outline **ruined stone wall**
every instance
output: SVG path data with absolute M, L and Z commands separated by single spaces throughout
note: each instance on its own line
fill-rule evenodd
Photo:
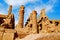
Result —
M 0 40 L 15 40 L 15 38 L 23 38 L 28 35 L 30 34 L 43 33 L 51 33 L 55 32 L 56 33 L 60 33 L 60 20 L 49 20 L 47 16 L 46 17 L 45 9 L 42 9 L 40 14 L 40 18 L 38 20 L 37 17 L 37 13 L 34 9 L 28 18 L 26 23 L 24 27 L 24 11 L 25 7 L 23 6 L 20 7 L 19 14 L 19 20 L 17 26 L 15 28 L 15 21 L 14 14 L 11 14 L 12 10 L 12 5 L 11 5 L 8 11 L 8 15 L 2 15 L 1 13 L 0 18 L 0 26 L 1 24 L 0 31 Z
M 44 9 L 41 11 L 40 18 L 37 22 L 38 22 L 39 30 L 39 32 L 49 33 L 52 32 L 59 32 L 60 26 L 59 28 L 60 24 L 60 20 L 49 20 L 47 16 L 45 14 L 45 10 Z

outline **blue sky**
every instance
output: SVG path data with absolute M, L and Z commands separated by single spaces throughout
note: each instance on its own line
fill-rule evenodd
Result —
M 0 0 L 0 14 L 8 14 L 8 10 L 10 5 L 14 6 L 13 7 L 12 12 L 15 16 L 15 21 L 17 24 L 18 20 L 18 13 L 21 5 L 24 5 L 25 7 L 25 11 L 24 20 L 25 22 L 23 23 L 25 23 L 27 19 L 32 11 L 32 10 L 36 10 L 38 15 L 37 16 L 41 15 L 40 14 L 41 9 L 45 8 L 46 12 L 46 14 L 50 20 L 55 20 L 53 19 L 60 20 L 60 0 Z

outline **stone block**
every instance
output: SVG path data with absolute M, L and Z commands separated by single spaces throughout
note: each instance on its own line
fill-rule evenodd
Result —
M 17 34 L 19 38 L 23 38 L 29 34 L 27 32 L 29 31 L 24 28 L 18 28 L 16 29 L 17 33 Z M 25 30 L 25 31 L 24 32 L 24 30 Z
M 4 33 L 3 38 L 1 39 L 6 40 L 14 40 L 14 33 Z
M 0 40 L 2 40 L 3 34 L 3 32 L 0 32 Z
M 4 32 L 5 29 L 2 27 L 0 27 L 0 32 Z
M 12 29 L 5 29 L 5 33 L 16 33 L 16 30 Z

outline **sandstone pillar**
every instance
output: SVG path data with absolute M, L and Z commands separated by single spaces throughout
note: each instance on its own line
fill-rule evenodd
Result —
M 45 15 L 45 9 L 42 9 L 41 12 L 40 17 L 44 17 Z
M 24 8 L 23 4 L 20 8 L 19 13 L 19 17 L 18 26 L 17 27 L 19 28 L 23 28 L 24 20 Z
M 37 12 L 35 11 L 31 12 L 33 13 L 32 17 L 33 15 L 32 21 L 33 25 L 32 29 L 33 33 L 37 33 Z
M 12 5 L 10 5 L 10 7 L 8 11 L 8 16 L 11 14 L 12 10 Z

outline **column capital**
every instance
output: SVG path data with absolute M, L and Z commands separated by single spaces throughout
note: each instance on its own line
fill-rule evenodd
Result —
M 25 8 L 22 4 L 20 7 L 20 10 L 24 10 Z

